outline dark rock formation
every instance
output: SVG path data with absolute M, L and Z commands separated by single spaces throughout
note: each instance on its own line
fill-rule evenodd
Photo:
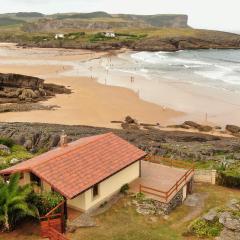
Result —
M 57 94 L 68 94 L 72 92 L 63 86 L 52 84 L 45 84 L 43 79 L 41 79 L 34 77 L 16 74 L 0 74 L 0 107 L 0 112 L 5 112 L 22 110 L 35 108 L 40 105 L 30 105 L 26 103 L 35 103 L 39 101 L 45 100 Z M 1 105 L 5 103 L 15 103 L 11 105 Z M 23 103 L 26 106 L 22 106 Z
M 203 125 L 197 123 L 192 121 L 185 121 L 183 125 L 191 127 L 197 129 L 202 132 L 209 132 L 213 130 L 213 128 L 211 126 Z
M 0 86 L 3 87 L 18 88 L 22 88 L 36 90 L 40 88 L 44 89 L 43 88 L 44 86 L 44 81 L 45 80 L 34 77 L 17 74 L 6 74 L 0 73 Z
M 148 152 L 177 159 L 191 159 L 194 161 L 212 161 L 221 162 L 223 159 L 223 153 L 227 160 L 228 159 L 238 161 L 237 157 L 240 153 L 240 138 L 228 138 L 220 137 L 199 133 L 193 133 L 177 131 L 163 131 L 155 129 L 144 130 L 120 129 L 101 128 L 85 126 L 73 126 L 49 124 L 31 123 L 0 123 L 0 137 L 10 137 L 23 146 L 27 142 L 29 148 L 32 144 L 34 148 L 41 149 L 41 148 L 48 149 L 57 145 L 63 129 L 71 140 L 75 140 L 83 137 L 100 134 L 108 132 L 113 132 L 131 143 Z M 27 140 L 31 140 L 31 143 Z
M 226 130 L 230 132 L 231 133 L 236 134 L 240 133 L 240 127 L 239 126 L 231 125 L 226 125 Z

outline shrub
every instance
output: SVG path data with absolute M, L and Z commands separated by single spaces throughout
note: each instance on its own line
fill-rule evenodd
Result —
M 13 147 L 14 143 L 14 141 L 12 139 L 8 138 L 0 138 L 0 144 L 4 145 L 10 148 Z
M 28 202 L 36 206 L 39 212 L 40 216 L 44 216 L 45 215 L 55 207 L 62 201 L 63 201 L 63 197 L 59 194 L 55 192 L 46 192 L 39 194 L 33 192 L 29 198 L 28 197 Z
M 199 237 L 214 237 L 219 236 L 220 233 L 223 227 L 222 224 L 219 223 L 218 220 L 217 220 L 213 222 L 209 222 L 203 219 L 197 219 L 190 225 L 189 230 L 190 233 Z
M 129 189 L 129 185 L 127 184 L 125 184 L 121 187 L 120 192 L 120 193 L 124 194 L 128 194 L 127 193 Z
M 138 202 L 142 202 L 146 200 L 145 194 L 140 192 L 136 194 L 135 197 Z
M 218 176 L 217 180 L 218 184 L 224 186 L 234 188 L 240 188 L 240 172 L 238 168 L 234 169 L 229 169 L 221 171 L 222 170 L 218 171 Z

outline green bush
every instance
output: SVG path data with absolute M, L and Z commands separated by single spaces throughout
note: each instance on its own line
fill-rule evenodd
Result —
M 197 219 L 190 225 L 189 230 L 190 233 L 199 237 L 214 237 L 219 236 L 221 231 L 223 227 L 222 224 L 219 223 L 218 220 L 217 220 L 213 222 L 209 222 L 203 219 Z
M 218 176 L 217 180 L 218 184 L 224 186 L 234 188 L 240 188 L 240 172 L 238 168 L 234 168 L 236 169 L 229 169 L 223 170 L 218 171 Z
M 12 139 L 8 138 L 0 138 L 0 144 L 4 145 L 10 148 L 14 145 L 14 141 Z
M 10 167 L 10 164 L 6 163 L 1 163 L 0 166 L 0 170 L 6 169 L 6 168 Z
M 140 192 L 136 194 L 135 197 L 138 202 L 144 202 L 146 199 L 145 194 L 141 192 Z
M 28 200 L 28 202 L 37 207 L 37 208 L 41 217 L 42 216 L 46 215 L 49 212 L 61 202 L 63 201 L 63 197 L 59 194 L 55 192 L 46 192 L 39 194 L 33 192 L 29 197 Z
M 127 184 L 125 184 L 121 187 L 120 192 L 120 193 L 124 194 L 128 194 L 127 193 L 129 189 L 129 185 Z

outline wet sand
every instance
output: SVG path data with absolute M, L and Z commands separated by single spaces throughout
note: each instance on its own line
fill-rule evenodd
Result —
M 107 127 L 119 127 L 110 123 L 113 120 L 123 120 L 125 116 L 130 115 L 141 122 L 148 123 L 172 124 L 178 118 L 184 115 L 182 112 L 172 110 L 140 99 L 137 93 L 131 90 L 121 87 L 113 87 L 98 83 L 95 78 L 83 77 L 81 75 L 69 76 L 63 73 L 73 70 L 75 64 L 83 66 L 83 62 L 92 59 L 96 59 L 104 56 L 109 53 L 103 52 L 94 53 L 89 51 L 81 50 L 45 49 L 25 49 L 17 48 L 13 45 L 2 45 L 0 47 L 0 72 L 5 73 L 16 73 L 34 76 L 43 78 L 46 82 L 64 85 L 72 89 L 73 93 L 69 95 L 59 95 L 49 100 L 41 103 L 45 105 L 57 105 L 60 107 L 53 111 L 47 111 L 43 110 L 39 111 L 4 113 L 0 114 L 0 121 L 13 122 L 35 122 L 54 123 L 74 125 L 80 124 Z

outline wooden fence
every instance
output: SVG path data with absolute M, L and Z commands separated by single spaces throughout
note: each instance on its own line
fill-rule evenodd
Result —
M 168 158 L 156 155 L 149 155 L 144 159 L 147 161 L 149 161 L 155 163 L 162 164 L 173 167 L 185 169 L 194 169 L 194 165 L 195 164 L 186 162 L 179 160 L 175 160 Z

